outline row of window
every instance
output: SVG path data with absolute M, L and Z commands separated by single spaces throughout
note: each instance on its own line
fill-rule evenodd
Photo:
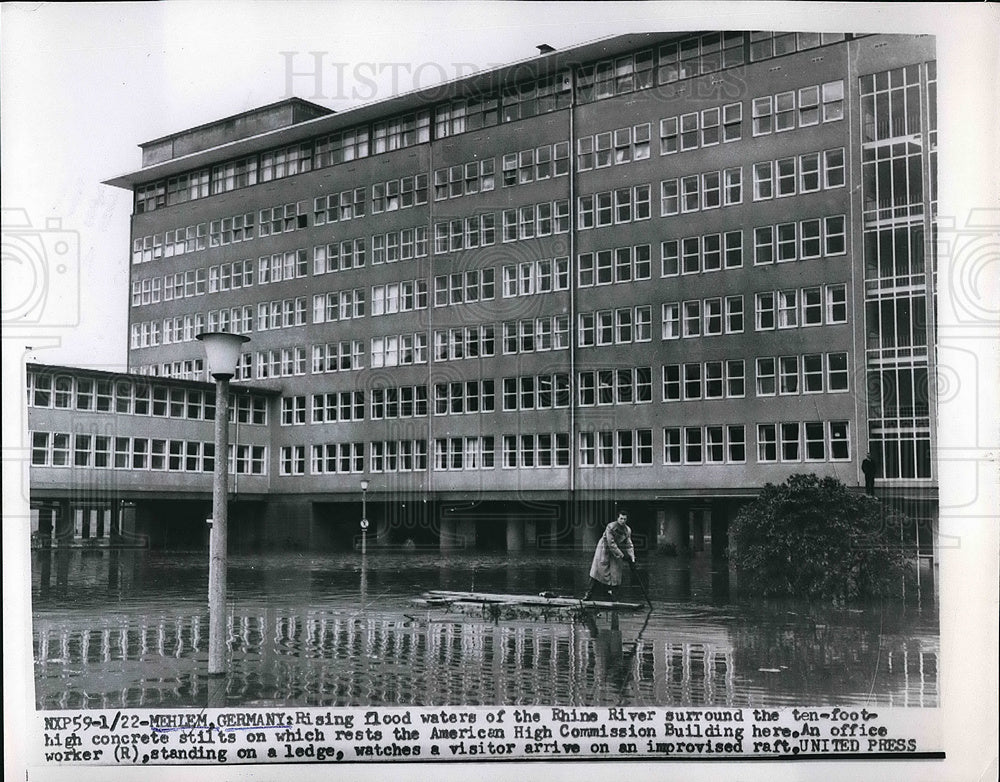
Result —
M 168 230 L 164 233 L 135 238 L 133 242 L 132 264 L 139 264 L 202 250 L 211 247 L 225 246 L 253 239 L 255 228 L 255 215 L 251 213 L 243 213 L 207 222 Z
M 851 458 L 848 421 L 810 421 L 757 424 L 757 459 L 758 463 L 789 462 L 847 461 Z M 745 425 L 707 425 L 688 427 L 668 427 L 663 430 L 663 465 L 742 464 L 748 460 Z M 651 466 L 653 462 L 652 429 L 615 429 L 579 433 L 579 467 L 610 467 Z M 504 469 L 569 467 L 570 443 L 568 433 L 501 434 L 501 465 Z M 491 469 L 495 467 L 495 437 L 491 436 L 437 438 L 434 442 L 434 471 L 448 471 Z M 426 440 L 371 442 L 370 472 L 422 471 L 427 468 Z M 312 445 L 312 474 L 364 472 L 364 443 L 332 443 Z M 280 461 L 281 475 L 305 475 L 305 445 L 282 447 Z
M 31 407 L 65 409 L 200 420 L 215 420 L 215 392 L 151 385 L 126 379 L 106 380 L 60 375 L 41 374 L 30 372 L 27 378 L 27 401 Z M 229 421 L 264 425 L 267 421 L 267 402 L 264 397 L 230 394 Z
M 440 254 L 493 245 L 496 241 L 496 221 L 494 213 L 485 213 L 477 215 L 434 223 L 434 254 Z
M 259 214 L 258 236 L 262 237 L 295 231 L 308 227 L 308 205 L 306 201 L 301 201 L 260 209 Z M 318 222 L 321 218 L 318 204 L 322 199 L 316 199 L 317 203 L 314 219 Z
M 106 436 L 93 434 L 33 431 L 31 435 L 31 466 L 198 472 L 210 473 L 214 470 L 215 447 L 213 442 L 150 438 Z M 267 447 L 262 445 L 230 444 L 228 450 L 228 469 L 230 474 L 265 475 L 267 471 Z
M 515 209 L 505 209 L 502 213 L 502 242 L 508 242 L 565 233 L 569 232 L 569 200 L 558 200 L 558 201 L 524 205 Z
M 318 226 L 338 222 L 345 222 L 365 216 L 366 210 L 366 188 L 356 188 L 348 190 L 314 198 L 313 211 L 314 225 Z M 264 231 L 266 210 L 261 212 L 261 236 L 269 235 Z M 298 212 L 303 215 L 302 203 L 300 201 Z M 280 230 L 271 230 L 270 233 L 280 233 Z M 293 205 L 286 205 L 286 210 Z M 293 230 L 291 227 L 283 230 Z
M 754 328 L 758 331 L 847 323 L 847 296 L 846 283 L 760 293 L 754 295 Z M 740 295 L 662 303 L 661 313 L 661 340 L 743 333 L 745 326 L 744 298 Z M 578 348 L 651 341 L 651 306 L 641 305 L 578 314 Z M 566 315 L 503 322 L 503 352 L 507 355 L 568 348 L 569 321 Z M 435 361 L 494 356 L 494 325 L 434 331 Z M 494 298 L 492 270 L 475 270 L 435 278 L 435 306 L 440 307 Z M 427 308 L 427 290 L 424 281 L 407 281 L 372 287 L 373 316 Z M 348 320 L 365 316 L 366 292 L 362 289 L 314 295 L 313 323 Z M 258 303 L 257 331 L 296 327 L 307 324 L 306 297 Z M 376 337 L 372 339 L 372 366 L 396 366 L 400 352 L 410 354 L 412 364 L 426 361 L 426 335 L 405 335 L 416 351 L 402 347 L 402 337 Z M 203 327 L 203 315 L 170 317 L 163 321 L 163 344 L 193 340 Z M 159 345 L 160 321 L 132 324 L 132 348 Z M 247 325 L 248 314 L 246 308 L 209 312 L 209 325 Z M 511 290 L 515 280 L 505 280 L 505 290 Z
M 434 306 L 439 307 L 493 300 L 495 296 L 495 274 L 492 268 L 481 269 L 436 276 L 434 280 Z
M 844 115 L 844 83 L 842 79 L 817 85 L 813 85 L 765 96 L 755 97 L 752 102 L 752 115 L 753 135 L 757 136 L 786 131 L 841 120 Z
M 553 177 L 566 176 L 569 172 L 569 142 L 562 141 L 516 152 L 504 154 L 502 158 L 501 176 L 502 186 L 506 187 L 546 180 Z
M 757 463 L 789 462 L 850 461 L 849 421 L 810 421 L 757 424 Z M 746 461 L 745 429 L 743 425 L 709 425 L 690 427 L 669 427 L 664 429 L 664 446 L 663 461 L 665 465 L 741 463 Z
M 849 390 L 848 359 L 846 352 L 756 358 L 756 396 L 764 396 L 845 392 Z M 662 400 L 666 402 L 745 397 L 746 384 L 745 363 L 742 358 L 714 361 L 664 365 L 662 369 Z M 577 390 L 579 405 L 583 407 L 640 404 L 652 402 L 652 375 L 650 367 L 586 370 L 579 371 Z M 524 411 L 569 408 L 572 392 L 569 373 L 554 373 L 502 378 L 502 411 Z M 493 379 L 434 384 L 434 415 L 444 415 L 493 412 L 495 408 Z M 371 416 L 373 420 L 426 416 L 428 407 L 427 386 L 420 385 L 371 390 Z M 311 395 L 312 423 L 364 420 L 364 390 Z M 282 398 L 281 425 L 301 425 L 306 423 L 306 395 Z
M 832 149 L 769 161 L 761 161 L 753 165 L 753 196 L 755 201 L 786 197 L 841 187 L 845 185 L 845 154 L 844 147 Z
M 558 257 L 553 259 L 540 259 L 502 266 L 502 296 L 507 298 L 569 290 L 569 257 Z
M 618 188 L 614 190 L 578 196 L 577 202 L 578 230 L 586 230 L 594 228 L 627 223 L 649 219 L 651 215 L 651 188 L 647 183 L 633 186 Z
M 373 235 L 372 240 L 372 264 L 392 263 L 426 257 L 428 250 L 427 230 L 426 226 L 417 226 L 413 228 L 390 232 L 383 235 Z M 352 261 L 353 265 L 363 265 L 363 240 L 355 240 L 355 249 Z M 331 269 L 328 261 L 326 267 L 327 272 L 352 267 L 342 264 Z M 360 257 L 357 251 L 357 241 L 362 241 Z
M 741 204 L 743 199 L 743 185 L 742 168 L 738 166 L 718 171 L 713 171 L 665 180 L 661 181 L 661 216 L 668 216 L 732 206 Z
M 755 330 L 760 331 L 847 323 L 847 300 L 846 283 L 778 291 L 772 291 L 755 294 Z M 663 303 L 662 308 L 662 327 L 661 338 L 665 340 L 740 333 L 744 330 L 744 303 L 741 295 Z
M 571 104 L 573 79 L 569 69 L 553 75 L 505 87 L 492 94 L 449 101 L 427 109 L 340 131 L 312 140 L 238 159 L 139 186 L 135 195 L 135 211 L 140 213 L 345 162 L 431 141 L 433 112 L 433 138 L 441 138 L 563 109 Z M 577 102 L 586 103 L 628 93 L 742 65 L 748 60 L 754 62 L 843 40 L 843 34 L 751 32 L 748 42 L 744 33 L 708 33 L 665 44 L 655 50 L 646 50 L 578 67 L 576 85 Z
M 758 265 L 846 254 L 846 216 L 838 215 L 753 228 L 754 263 Z M 674 276 L 743 266 L 743 239 L 742 230 L 667 240 L 661 243 L 661 276 Z M 650 248 L 649 244 L 579 254 L 578 259 L 578 283 L 581 288 L 650 279 Z M 507 298 L 568 289 L 568 257 L 530 261 L 503 267 L 503 296 Z M 159 277 L 133 282 L 132 305 L 159 303 L 161 288 L 166 300 L 205 293 L 205 269 L 165 276 L 163 286 Z M 364 238 L 314 247 L 314 274 L 359 267 L 365 264 Z M 306 251 L 301 249 L 259 258 L 258 285 L 307 276 Z M 480 283 L 469 278 L 479 272 L 465 272 L 465 292 L 457 301 L 452 294 L 440 299 L 437 294 L 449 287 L 455 294 L 461 274 L 435 278 L 436 306 L 491 299 L 493 294 L 492 270 L 482 270 Z M 248 259 L 209 267 L 207 279 L 208 294 L 253 285 L 253 261 Z M 374 255 L 382 261 L 411 257 L 415 247 L 418 256 L 426 254 L 426 241 L 397 243 L 398 233 L 372 239 L 394 239 L 388 246 L 380 242 Z M 413 231 L 426 234 L 424 228 L 406 230 L 412 239 Z M 358 308 L 363 312 L 363 299 Z
M 579 314 L 578 347 L 586 347 L 651 341 L 651 307 L 647 305 L 634 306 Z
M 758 265 L 812 259 L 824 256 L 844 255 L 847 249 L 846 232 L 846 219 L 844 215 L 839 215 L 766 226 L 754 227 L 754 264 Z
M 742 103 L 737 102 L 704 109 L 699 112 L 691 112 L 677 116 L 663 118 L 660 122 L 660 155 L 673 154 L 740 140 L 742 136 Z
M 489 192 L 495 190 L 495 159 L 491 157 L 485 159 L 472 161 L 434 170 L 434 200 L 438 201 L 485 192 Z
M 136 374 L 177 379 L 205 381 L 204 364 L 203 359 L 188 359 L 170 362 L 142 365 L 134 365 L 133 370 Z
M 848 357 L 846 352 L 756 358 L 756 396 L 766 396 L 845 392 L 849 390 Z M 725 360 L 663 365 L 662 401 L 685 401 L 744 397 L 746 392 L 745 364 L 743 359 Z
M 581 137 L 577 141 L 577 171 L 584 171 L 608 167 L 650 158 L 650 122 Z
M 33 431 L 31 435 L 31 465 L 38 467 L 71 467 L 211 473 L 215 467 L 214 442 Z M 757 424 L 757 463 L 786 462 L 848 461 L 851 453 L 848 421 L 807 421 Z M 663 455 L 664 465 L 746 463 L 745 427 L 739 424 L 664 428 Z M 579 433 L 579 467 L 653 465 L 652 429 L 618 429 Z M 569 435 L 565 433 L 502 434 L 502 468 L 569 467 Z M 473 470 L 494 468 L 495 438 L 491 436 L 436 438 L 434 470 Z M 421 471 L 427 469 L 427 448 L 424 440 L 370 442 L 370 472 Z M 364 443 L 332 443 L 312 445 L 312 474 L 364 472 Z M 265 475 L 267 468 L 267 446 L 231 443 L 227 454 L 230 474 Z M 280 448 L 279 465 L 280 475 L 305 475 L 305 445 L 289 445 Z
M 373 286 L 371 296 L 371 313 L 373 317 L 425 309 L 428 307 L 428 289 L 427 280 L 418 279 Z
M 428 200 L 428 179 L 426 174 L 416 174 L 372 185 L 372 213 L 377 214 L 405 209 L 420 205 L 426 204 Z

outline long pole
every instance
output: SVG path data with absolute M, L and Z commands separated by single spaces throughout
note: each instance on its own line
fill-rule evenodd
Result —
M 363 499 L 362 520 L 361 524 L 362 528 L 362 535 L 361 552 L 364 556 L 366 553 L 367 524 L 366 503 L 366 489 L 363 489 Z
M 209 675 L 224 674 L 226 669 L 225 651 L 226 633 L 227 526 L 228 464 L 228 378 L 216 378 L 215 434 L 215 460 L 214 465 L 212 523 L 210 533 L 209 592 Z

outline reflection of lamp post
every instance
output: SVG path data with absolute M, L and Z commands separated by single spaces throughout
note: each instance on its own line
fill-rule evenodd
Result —
M 360 524 L 362 532 L 361 554 L 366 554 L 366 543 L 367 529 L 369 525 L 366 512 L 366 495 L 369 484 L 368 479 L 362 479 L 361 483 L 362 493 L 362 516 Z
M 227 550 L 228 438 L 228 407 L 229 381 L 234 376 L 243 343 L 250 339 L 246 336 L 220 332 L 202 332 L 196 336 L 204 344 L 209 372 L 216 381 L 215 430 L 215 459 L 214 463 L 212 517 L 210 527 L 209 596 L 209 658 L 208 673 L 212 675 L 225 673 L 225 617 Z

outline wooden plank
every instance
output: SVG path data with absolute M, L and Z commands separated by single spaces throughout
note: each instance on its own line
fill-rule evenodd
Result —
M 564 607 L 569 608 L 584 605 L 590 607 L 626 610 L 638 610 L 642 608 L 642 604 L 609 601 L 585 601 L 576 598 L 562 597 L 544 597 L 533 595 L 526 595 L 448 591 L 442 590 L 433 590 L 426 593 L 427 598 L 436 599 L 443 598 L 453 600 L 475 601 L 481 603 L 518 604 L 545 607 Z

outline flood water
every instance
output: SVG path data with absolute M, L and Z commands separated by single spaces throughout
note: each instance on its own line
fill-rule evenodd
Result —
M 653 556 L 639 563 L 654 608 L 631 612 L 597 613 L 590 622 L 557 617 L 495 621 L 415 604 L 412 599 L 431 589 L 578 596 L 586 590 L 590 552 L 476 555 L 417 551 L 371 551 L 367 554 L 276 554 L 230 557 L 228 601 L 229 672 L 224 683 L 224 703 L 208 703 L 207 554 L 75 549 L 32 553 L 33 643 L 37 708 L 56 709 L 142 707 L 510 704 L 525 705 L 676 705 L 741 707 L 822 704 L 932 707 L 938 705 L 939 631 L 932 570 L 926 566 L 907 582 L 905 600 L 847 610 L 741 597 L 724 562 Z M 643 603 L 641 588 L 626 581 L 617 599 Z

